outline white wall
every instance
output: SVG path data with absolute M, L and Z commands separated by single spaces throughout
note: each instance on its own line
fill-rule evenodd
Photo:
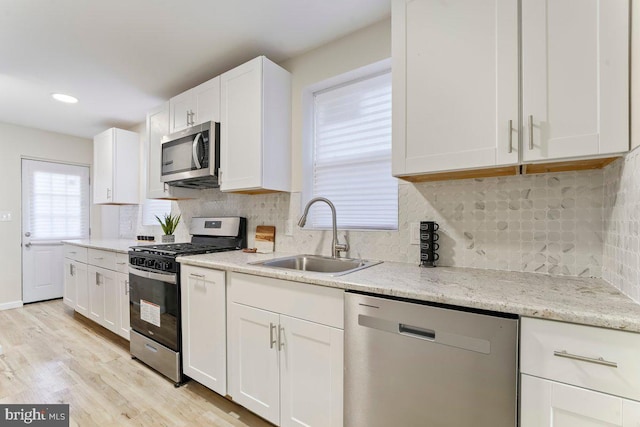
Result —
M 631 149 L 640 146 L 640 1 L 632 1 L 631 43 Z
M 9 222 L 0 222 L 0 308 L 5 304 L 22 301 L 21 248 L 21 158 L 25 157 L 66 162 L 87 165 L 92 165 L 93 148 L 91 140 L 1 123 L 0 125 L 0 211 L 10 211 L 13 219 Z M 99 209 L 92 209 L 91 214 L 92 231 L 99 229 L 100 219 Z
M 327 79 L 373 63 L 391 57 L 391 27 L 390 18 L 363 29 L 279 64 L 292 73 L 292 192 L 302 191 L 302 176 L 303 112 L 302 97 L 304 89 L 308 86 Z

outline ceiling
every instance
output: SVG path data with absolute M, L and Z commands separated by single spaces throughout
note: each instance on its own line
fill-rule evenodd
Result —
M 0 121 L 55 132 L 88 138 L 110 127 L 128 128 L 145 120 L 146 112 L 173 96 L 259 55 L 265 55 L 276 62 L 281 62 L 385 18 L 390 14 L 390 0 L 36 0 L 0 0 Z M 57 91 L 80 98 L 78 104 L 62 104 L 49 96 Z

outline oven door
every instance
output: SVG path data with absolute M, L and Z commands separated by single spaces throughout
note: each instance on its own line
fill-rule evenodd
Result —
M 141 334 L 175 351 L 179 351 L 179 337 L 180 325 L 179 310 L 180 306 L 179 295 L 179 288 L 177 282 L 178 275 L 174 273 L 162 273 L 143 270 L 130 266 L 129 270 L 130 292 L 130 320 L 131 328 Z

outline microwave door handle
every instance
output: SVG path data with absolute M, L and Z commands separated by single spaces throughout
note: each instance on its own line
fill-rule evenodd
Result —
M 196 169 L 201 169 L 201 163 L 199 159 L 198 152 L 198 147 L 199 141 L 203 134 L 199 133 L 198 133 L 194 139 L 192 147 L 192 151 L 193 161 L 196 167 Z

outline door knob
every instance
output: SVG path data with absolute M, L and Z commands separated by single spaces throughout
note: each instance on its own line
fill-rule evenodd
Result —
M 29 232 L 25 232 L 25 237 L 30 237 L 31 235 L 31 233 Z
M 29 248 L 32 244 L 29 242 L 30 243 L 26 243 L 25 246 L 25 247 Z

